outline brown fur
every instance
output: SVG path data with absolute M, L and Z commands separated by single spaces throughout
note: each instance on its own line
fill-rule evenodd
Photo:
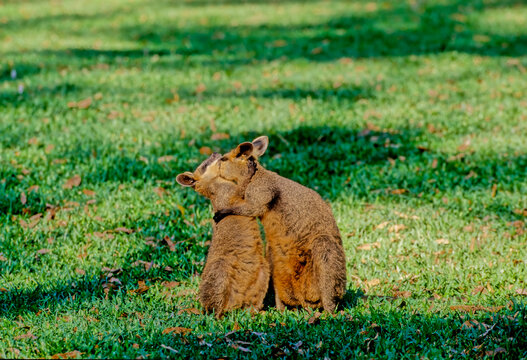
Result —
M 256 217 L 260 217 L 265 231 L 268 248 L 267 252 L 276 299 L 276 305 L 280 310 L 285 306 L 321 307 L 330 312 L 334 311 L 338 300 L 344 295 L 346 284 L 346 274 L 345 255 L 339 230 L 329 205 L 314 191 L 264 168 L 257 160 L 266 150 L 268 143 L 267 136 L 256 138 L 252 143 L 242 143 L 235 149 L 223 156 L 219 164 L 221 178 L 236 182 L 240 189 L 244 189 L 243 196 L 238 197 L 235 204 L 216 213 L 215 219 L 219 219 L 226 215 L 231 214 Z
M 199 300 L 206 312 L 214 311 L 217 317 L 221 317 L 224 312 L 239 308 L 249 308 L 253 311 L 261 310 L 268 286 L 270 274 L 268 261 L 263 256 L 263 246 L 258 224 L 254 217 L 232 215 L 225 218 L 213 225 L 213 235 L 199 290 Z M 198 167 L 194 173 L 187 172 L 178 175 L 177 180 L 182 186 L 192 186 L 197 192 L 211 200 L 214 210 L 229 206 L 233 197 L 241 196 L 236 185 L 219 177 L 217 162 L 220 154 L 213 154 Z

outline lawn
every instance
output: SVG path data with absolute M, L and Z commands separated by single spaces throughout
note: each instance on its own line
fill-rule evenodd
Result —
M 527 358 L 527 17 L 527 4 L 522 0 L 246 1 L 163 0 L 27 1 L 0 0 L 0 358 L 57 358 L 266 357 L 347 358 Z M 212 232 L 210 203 L 174 181 L 178 173 L 193 169 L 212 151 L 224 152 L 263 133 L 270 137 L 270 147 L 261 161 L 268 168 L 318 191 L 332 206 L 347 253 L 348 292 L 335 314 L 290 309 L 280 313 L 271 305 L 255 316 L 239 310 L 221 320 L 202 314 L 196 294 Z

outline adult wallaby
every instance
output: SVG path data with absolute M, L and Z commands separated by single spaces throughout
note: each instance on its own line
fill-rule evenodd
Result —
M 199 289 L 199 300 L 206 312 L 214 311 L 219 319 L 225 312 L 238 308 L 249 308 L 253 311 L 261 310 L 268 287 L 270 274 L 269 264 L 263 255 L 263 245 L 257 220 L 253 217 L 233 215 L 224 218 L 213 225 L 213 235 Z M 178 175 L 176 179 L 179 184 L 191 187 L 200 194 L 210 199 L 214 210 L 225 208 L 231 205 L 231 199 L 241 196 L 238 187 L 233 183 L 219 177 L 218 161 L 222 155 L 214 153 L 193 172 L 186 172 Z
M 267 246 L 267 254 L 271 269 L 272 280 L 275 292 L 277 308 L 283 309 L 284 305 L 310 307 L 321 307 L 330 312 L 334 311 L 338 300 L 344 295 L 346 287 L 346 272 L 345 255 L 339 230 L 330 207 L 315 191 L 266 169 L 258 162 L 258 158 L 267 150 L 268 138 L 262 135 L 251 142 L 242 143 L 221 158 L 219 164 L 219 174 L 221 178 L 235 182 L 243 192 L 243 196 L 236 198 L 236 203 L 215 213 L 215 220 L 219 221 L 225 216 L 240 215 L 260 218 L 265 231 Z

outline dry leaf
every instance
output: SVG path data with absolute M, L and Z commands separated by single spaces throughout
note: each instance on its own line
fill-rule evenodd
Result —
M 179 286 L 179 282 L 175 281 L 165 281 L 161 284 L 168 289 L 171 289 L 176 287 Z
M 92 99 L 91 98 L 87 98 L 82 100 L 78 102 L 77 101 L 76 107 L 80 109 L 84 109 L 88 108 L 91 104 L 92 103 Z
M 458 311 L 467 312 L 473 313 L 478 311 L 493 312 L 497 312 L 502 309 L 504 308 L 504 306 L 490 307 L 486 307 L 478 305 L 457 305 L 453 306 L 450 306 L 450 309 L 454 311 Z
M 380 279 L 371 279 L 373 280 L 368 280 L 364 282 L 368 287 L 374 287 L 380 284 L 381 283 Z
M 220 140 L 229 139 L 230 137 L 230 135 L 226 133 L 215 133 L 211 136 L 211 140 Z
M 199 149 L 200 154 L 205 155 L 211 155 L 213 152 L 211 148 L 209 147 L 204 146 Z
M 488 292 L 485 286 L 477 286 L 477 287 L 473 289 L 472 294 L 473 295 L 484 294 Z
M 127 227 L 119 227 L 115 229 L 112 231 L 117 232 L 123 232 L 129 234 L 133 233 L 134 230 L 126 228 Z
M 198 95 L 202 93 L 207 89 L 205 84 L 201 83 L 195 88 L 195 93 Z
M 392 233 L 393 232 L 398 233 L 398 232 L 407 228 L 405 225 L 401 224 L 397 224 L 392 226 L 388 229 L 388 232 Z
M 156 194 L 160 197 L 163 198 L 164 194 L 167 192 L 164 188 L 160 187 L 157 187 L 153 189 Z
M 174 252 L 175 250 L 175 245 L 173 241 L 172 241 L 168 235 L 166 235 L 163 240 L 165 241 L 171 252 Z
M 409 291 L 393 291 L 393 295 L 394 297 L 403 298 L 407 298 L 411 297 L 411 294 L 413 294 Z
M 516 292 L 518 295 L 527 296 L 527 289 L 525 289 L 519 288 L 521 289 L 517 289 Z
M 193 329 L 182 327 L 171 327 L 164 329 L 162 332 L 162 334 L 176 333 L 177 334 L 187 334 L 191 332 L 192 330 Z
M 449 240 L 442 238 L 438 239 L 436 241 L 437 244 L 449 244 Z
M 40 254 L 46 254 L 52 252 L 50 251 L 52 250 L 43 248 L 41 249 L 40 249 L 35 253 Z
M 195 308 L 187 308 L 185 309 L 181 309 L 178 313 L 178 315 L 180 315 L 184 313 L 191 314 L 199 315 L 201 314 L 199 310 Z
M 80 357 L 83 353 L 75 350 L 70 352 L 56 354 L 51 356 L 51 359 L 69 359 L 76 358 Z
M 20 195 L 20 201 L 22 205 L 25 205 L 27 202 L 27 198 L 25 193 L 23 191 Z
M 136 289 L 130 291 L 128 292 L 138 294 L 142 294 L 146 292 L 147 292 L 150 287 L 145 285 L 145 282 L 141 280 L 137 282 L 139 287 Z
M 368 251 L 374 248 L 380 248 L 381 246 L 379 242 L 376 242 L 372 243 L 368 243 L 362 244 L 358 246 L 357 245 L 357 250 L 364 250 Z
M 16 340 L 29 339 L 35 340 L 36 338 L 35 334 L 34 336 L 29 330 L 26 334 L 24 334 L 17 336 L 12 339 Z
M 375 227 L 376 230 L 385 228 L 389 223 L 389 221 L 386 221 L 381 223 Z
M 90 196 L 95 196 L 95 192 L 92 190 L 87 189 L 83 189 L 82 191 L 85 195 Z
M 0 255 L 0 261 L 7 261 L 8 260 L 1 252 Z
M 158 163 L 174 161 L 176 160 L 176 157 L 171 155 L 166 155 L 158 158 Z
M 37 185 L 33 185 L 31 186 L 27 189 L 28 194 L 29 193 L 34 192 L 37 192 L 39 190 L 39 186 Z
M 79 186 L 81 182 L 81 177 L 78 175 L 74 175 L 72 178 L 68 179 L 64 185 L 63 186 L 64 189 L 71 189 L 71 188 Z
M 390 193 L 396 195 L 400 195 L 405 193 L 408 191 L 405 189 L 393 189 L 395 190 L 391 190 Z
M 85 270 L 78 268 L 77 269 L 76 267 L 75 272 L 80 275 L 85 275 L 86 271 L 85 273 Z
M 322 314 L 318 311 L 315 311 L 312 316 L 308 319 L 308 324 L 311 325 L 316 324 L 320 322 L 320 318 Z

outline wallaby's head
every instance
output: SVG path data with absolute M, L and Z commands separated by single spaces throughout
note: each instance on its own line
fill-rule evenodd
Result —
M 219 170 L 219 160 L 222 154 L 214 153 L 207 159 L 200 164 L 194 172 L 185 172 L 177 175 L 176 180 L 180 185 L 187 187 L 191 187 L 201 195 L 211 200 L 213 207 L 215 211 L 221 209 L 229 207 L 236 199 L 240 194 L 240 190 L 234 182 L 221 178 Z
M 235 182 L 238 185 L 242 185 L 247 183 L 253 175 L 256 169 L 256 163 L 259 157 L 264 154 L 268 146 L 269 141 L 267 136 L 261 136 L 250 142 L 245 142 L 238 145 L 237 147 L 226 154 L 219 160 L 219 172 L 222 178 Z

